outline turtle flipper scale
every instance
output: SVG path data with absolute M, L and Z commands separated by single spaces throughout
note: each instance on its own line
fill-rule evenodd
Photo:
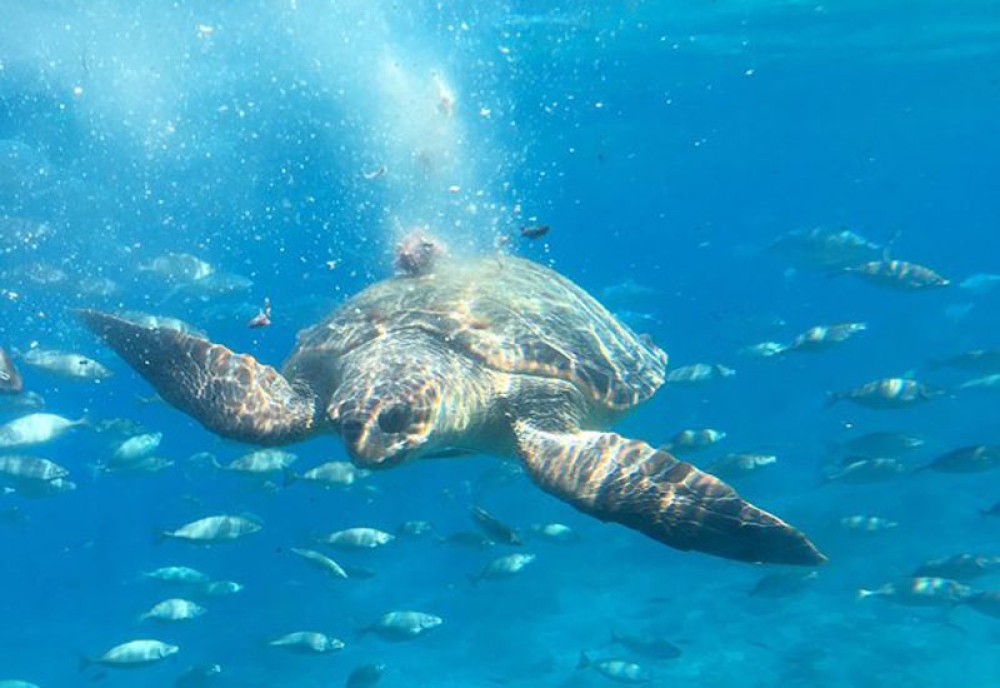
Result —
M 237 354 L 225 347 L 169 328 L 144 326 L 119 317 L 91 310 L 77 312 L 87 327 L 113 349 L 133 368 L 152 385 L 164 400 L 197 420 L 211 431 L 224 437 L 260 444 L 283 444 L 304 438 L 312 431 L 314 417 L 314 403 L 311 395 L 297 389 L 273 367 L 262 365 L 251 356 Z
M 519 453 L 531 478 L 544 489 L 590 515 L 627 526 L 676 549 L 696 550 L 733 560 L 815 566 L 827 560 L 805 535 L 785 522 L 745 501 L 726 483 L 643 442 L 627 439 L 613 433 L 583 431 L 572 433 L 547 432 L 522 421 L 516 427 Z

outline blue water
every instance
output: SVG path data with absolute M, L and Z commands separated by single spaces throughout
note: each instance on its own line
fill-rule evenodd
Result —
M 977 514 L 1000 499 L 998 472 L 964 475 L 924 472 L 875 485 L 822 484 L 829 445 L 856 429 L 920 433 L 928 442 L 905 461 L 914 467 L 960 445 L 997 443 L 998 393 L 957 393 L 910 410 L 874 411 L 844 403 L 824 409 L 824 393 L 904 374 L 950 389 L 971 375 L 928 369 L 927 360 L 1000 345 L 999 292 L 958 286 L 976 273 L 1000 273 L 997 230 L 1000 219 L 1000 5 L 992 2 L 922 0 L 905 3 L 756 1 L 579 3 L 471 2 L 42 2 L 0 1 L 0 281 L 0 346 L 23 352 L 36 345 L 92 355 L 116 373 L 100 383 L 68 381 L 22 365 L 26 388 L 45 397 L 48 411 L 91 422 L 126 417 L 165 435 L 158 453 L 176 463 L 155 476 L 106 475 L 92 469 L 123 436 L 82 429 L 29 451 L 67 466 L 78 489 L 51 499 L 0 498 L 0 508 L 20 507 L 28 522 L 0 527 L 0 679 L 20 677 L 42 686 L 168 686 L 190 665 L 220 663 L 219 686 L 334 686 L 360 663 L 385 662 L 384 686 L 601 686 L 610 681 L 593 669 L 576 670 L 579 653 L 639 662 L 657 685 L 992 686 L 1000 675 L 1000 621 L 967 609 L 921 609 L 855 595 L 901 579 L 926 559 L 960 553 L 1000 554 L 996 521 Z M 140 402 L 153 391 L 72 317 L 72 308 L 133 309 L 180 317 L 232 348 L 278 366 L 303 329 L 360 287 L 392 274 L 392 250 L 402 232 L 428 226 L 460 254 L 492 251 L 497 237 L 515 235 L 509 250 L 552 266 L 596 295 L 631 278 L 656 293 L 607 303 L 668 351 L 672 367 L 704 361 L 732 366 L 738 375 L 691 388 L 665 388 L 616 428 L 658 446 L 682 428 L 719 427 L 728 438 L 692 460 L 702 466 L 731 450 L 774 453 L 779 464 L 732 481 L 744 496 L 803 529 L 831 559 L 812 586 L 775 598 L 747 595 L 768 568 L 675 551 L 625 529 L 586 518 L 485 456 L 419 463 L 372 476 L 351 489 L 270 488 L 191 463 L 197 451 L 231 461 L 248 447 L 219 439 L 166 404 Z M 472 529 L 467 506 L 476 501 L 527 533 L 534 523 L 565 522 L 581 536 L 571 545 L 528 540 L 537 560 L 517 577 L 470 586 L 467 577 L 509 547 L 478 551 L 401 538 L 380 550 L 335 556 L 376 571 L 374 579 L 327 580 L 287 552 L 317 532 L 362 525 L 393 531 L 407 519 L 427 519 L 439 535 Z M 949 288 L 925 293 L 890 291 L 798 267 L 766 248 L 778 235 L 819 225 L 847 227 L 880 244 L 895 236 L 891 256 L 927 265 L 953 281 Z M 136 622 L 139 614 L 174 592 L 141 579 L 141 571 L 181 563 L 246 586 L 237 596 L 204 599 L 206 617 L 170 627 Z M 179 291 L 139 267 L 168 253 L 188 253 L 253 284 L 221 296 Z M 210 549 L 152 542 L 154 533 L 213 513 L 250 513 L 264 521 L 261 533 Z M 762 340 L 787 341 L 810 326 L 865 321 L 869 330 L 821 355 L 756 360 L 738 352 Z M 177 657 L 140 671 L 77 670 L 77 659 L 144 636 L 180 645 Z M 409 643 L 390 644 L 357 631 L 390 609 L 418 609 L 442 616 L 444 626 Z M 296 657 L 265 647 L 268 640 L 294 630 L 322 630 L 346 641 L 346 649 L 324 657 Z M 610 630 L 650 630 L 676 642 L 683 655 L 665 662 L 609 644 Z M 299 469 L 347 456 L 335 437 L 295 445 Z M 844 531 L 837 521 L 855 513 L 898 521 L 896 529 L 872 534 Z M 46 228 L 38 241 L 10 241 L 12 216 Z M 274 306 L 271 328 L 246 328 L 266 296 Z M 535 243 L 516 238 L 519 227 L 543 223 L 553 230 Z M 109 295 L 85 286 L 95 276 L 113 281 Z M 974 582 L 978 589 L 1000 589 L 995 573 Z

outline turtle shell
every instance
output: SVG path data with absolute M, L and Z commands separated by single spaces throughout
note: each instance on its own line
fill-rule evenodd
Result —
M 647 338 L 637 335 L 582 289 L 550 269 L 524 259 L 506 256 L 444 261 L 433 273 L 417 276 L 399 276 L 373 284 L 342 304 L 324 321 L 299 333 L 298 344 L 285 368 L 302 371 L 296 360 L 342 355 L 371 340 L 406 330 L 424 331 L 493 370 L 568 380 L 595 401 L 614 409 L 624 409 L 650 397 L 663 382 L 667 356 Z

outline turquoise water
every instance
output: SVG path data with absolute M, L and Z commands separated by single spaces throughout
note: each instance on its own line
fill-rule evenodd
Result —
M 925 560 L 962 553 L 1000 556 L 996 520 L 978 514 L 1000 500 L 997 470 L 965 474 L 910 470 L 960 446 L 997 443 L 998 391 L 958 389 L 979 373 L 931 366 L 929 361 L 1000 345 L 999 288 L 983 275 L 999 274 L 996 229 L 1000 215 L 1000 5 L 988 2 L 713 2 L 529 3 L 339 2 L 6 2 L 0 33 L 0 346 L 13 351 L 28 390 L 44 396 L 47 411 L 90 423 L 52 442 L 20 450 L 65 465 L 77 489 L 48 499 L 1 496 L 0 676 L 46 685 L 169 686 L 191 666 L 220 664 L 219 686 L 335 686 L 360 664 L 384 662 L 383 686 L 600 686 L 610 682 L 595 669 L 577 669 L 579 656 L 638 662 L 656 685 L 991 686 L 1000 674 L 1000 621 L 963 604 L 917 607 L 856 594 L 904 579 Z M 668 352 L 672 368 L 699 362 L 728 365 L 736 375 L 690 387 L 667 386 L 615 428 L 658 446 L 686 427 L 724 430 L 719 445 L 685 457 L 703 468 L 731 451 L 774 454 L 778 463 L 730 480 L 744 496 L 801 528 L 831 558 L 814 580 L 775 594 L 750 594 L 762 576 L 781 569 L 675 551 L 621 527 L 592 520 L 540 491 L 510 465 L 488 455 L 420 462 L 332 490 L 242 479 L 191 457 L 209 451 L 223 464 L 247 452 L 151 397 L 153 390 L 78 323 L 72 309 L 138 310 L 181 318 L 233 349 L 278 366 L 304 329 L 358 289 L 391 274 L 394 245 L 412 227 L 428 227 L 459 255 L 492 252 L 499 237 L 512 237 L 505 249 L 552 266 L 592 293 Z M 883 290 L 847 274 L 835 279 L 769 247 L 778 237 L 817 226 L 845 227 L 952 281 L 939 291 Z M 926 443 L 901 458 L 907 474 L 861 485 L 828 479 L 831 445 L 868 431 L 917 433 Z M 363 552 L 324 551 L 375 576 L 328 580 L 289 552 L 320 532 L 365 525 L 392 532 L 412 518 L 430 521 L 434 533 Z M 232 597 L 198 597 L 206 616 L 174 625 L 136 621 L 152 604 L 181 592 L 141 578 L 141 572 L 180 563 L 246 586 Z M 511 579 L 470 584 L 468 577 L 512 547 L 464 548 L 434 539 L 476 529 L 467 510 L 478 503 L 521 531 L 536 560 Z M 845 402 L 826 408 L 826 394 L 882 378 L 910 376 L 947 393 L 913 409 L 874 410 Z M 128 434 L 106 428 L 117 417 L 165 435 L 157 453 L 174 464 L 150 476 L 109 473 L 98 468 Z M 214 513 L 251 514 L 265 527 L 242 541 L 209 547 L 154 542 L 153 534 Z M 822 353 L 755 358 L 742 350 L 761 341 L 788 342 L 811 326 L 864 321 L 868 329 Z M 179 645 L 177 656 L 141 670 L 78 669 L 77 661 L 138 637 Z M 66 380 L 21 362 L 32 346 L 87 354 L 115 372 L 100 382 Z M 357 631 L 392 609 L 416 609 L 442 616 L 443 626 L 410 642 L 390 643 Z M 295 656 L 266 646 L 276 636 L 299 630 L 323 630 L 347 645 L 329 656 Z M 156 273 L 153 260 L 170 253 L 188 253 L 237 280 L 198 283 Z M 659 660 L 610 641 L 612 631 L 651 632 L 678 645 L 680 657 Z M 335 437 L 290 446 L 297 470 L 348 457 Z M 576 541 L 556 544 L 532 536 L 531 525 L 552 522 L 572 527 Z M 899 525 L 871 534 L 841 527 L 840 518 L 875 515 Z M 246 328 L 267 297 L 273 306 L 270 328 Z M 521 240 L 517 230 L 542 223 L 552 228 L 541 240 Z M 1000 589 L 995 572 L 968 583 L 977 590 Z M 0 422 L 28 413 L 8 408 Z

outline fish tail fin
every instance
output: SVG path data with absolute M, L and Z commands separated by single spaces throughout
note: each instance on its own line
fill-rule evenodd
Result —
M 610 644 L 615 644 L 620 643 L 621 637 L 613 627 L 610 631 Z
M 880 593 L 876 590 L 872 590 L 861 588 L 859 588 L 856 594 L 856 600 L 859 601 L 867 598 L 872 596 L 876 596 Z
M 84 655 L 80 655 L 78 659 L 78 672 L 83 672 L 95 663 L 95 661 Z
M 827 391 L 826 394 L 825 404 L 824 407 L 828 408 L 834 405 L 845 397 L 845 395 L 843 392 L 835 391 Z
M 577 666 L 577 670 L 584 669 L 589 667 L 593 664 L 590 659 L 584 651 L 581 651 Z
M 171 538 L 170 532 L 163 529 L 158 528 L 154 528 L 151 534 L 151 540 L 152 544 L 157 545 L 164 543 L 167 540 Z
M 287 488 L 288 487 L 299 480 L 300 476 L 291 469 L 286 467 L 283 472 L 283 480 L 282 485 Z
M 483 578 L 481 574 L 468 574 L 467 577 L 470 583 L 470 585 L 474 587 L 477 586 L 482 579 Z

